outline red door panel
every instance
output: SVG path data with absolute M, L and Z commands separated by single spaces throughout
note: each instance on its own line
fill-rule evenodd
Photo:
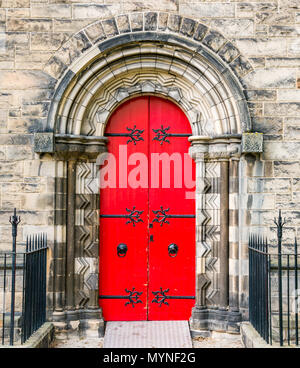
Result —
M 113 136 L 109 139 L 108 150 L 116 159 L 116 187 L 100 189 L 100 273 L 99 280 L 100 304 L 103 310 L 104 320 L 147 320 L 147 267 L 148 261 L 147 251 L 148 241 L 147 236 L 148 230 L 148 188 L 131 189 L 123 180 L 128 178 L 129 168 L 126 163 L 123 152 L 127 149 L 127 157 L 136 152 L 141 152 L 148 156 L 148 97 L 143 97 L 126 102 L 111 115 L 105 134 L 126 134 L 130 132 L 126 128 L 143 130 L 141 136 L 143 140 L 127 143 L 131 138 L 127 136 Z M 129 296 L 128 290 L 132 292 L 133 288 L 138 292 L 142 292 L 138 299 L 142 303 L 131 304 L 129 299 L 101 299 L 110 296 Z M 143 222 L 132 223 L 128 217 L 101 217 L 112 215 L 129 215 L 128 210 L 143 211 L 139 217 Z M 117 246 L 121 243 L 126 244 L 128 249 L 125 257 L 119 257 L 117 253 Z M 120 149 L 123 155 L 119 155 Z M 128 301 L 130 304 L 125 305 Z
M 184 320 L 190 317 L 195 295 L 195 201 L 191 194 L 195 189 L 190 182 L 194 178 L 188 177 L 187 184 L 184 175 L 184 159 L 187 160 L 194 174 L 194 164 L 187 154 L 189 146 L 187 136 L 191 134 L 190 124 L 183 112 L 172 102 L 155 97 L 146 96 L 133 99 L 124 103 L 112 114 L 105 133 L 109 137 L 108 152 L 114 155 L 116 167 L 116 187 L 102 188 L 100 194 L 100 266 L 99 286 L 100 296 L 99 301 L 105 320 L 166 320 L 171 319 Z M 132 170 L 146 158 L 148 161 L 147 173 L 143 172 L 143 188 L 134 186 Z M 128 247 L 125 256 L 118 255 L 117 246 L 122 243 Z M 179 251 L 175 254 L 168 251 L 169 244 L 176 244 Z
M 164 175 L 170 175 L 170 188 L 162 188 L 163 180 L 161 180 L 159 188 L 149 188 L 149 195 L 150 223 L 153 227 L 149 230 L 153 240 L 149 246 L 149 305 L 148 318 L 152 320 L 181 319 L 189 319 L 194 304 L 195 288 L 195 203 L 194 199 L 186 199 L 186 192 L 192 190 L 185 187 L 183 174 L 184 170 L 184 162 L 183 155 L 188 152 L 189 144 L 187 137 L 177 135 L 191 134 L 191 128 L 185 115 L 176 105 L 160 98 L 150 97 L 150 152 L 161 154 L 166 157 L 174 158 L 175 164 L 171 161 L 170 170 L 165 170 L 160 162 L 160 179 Z M 164 140 L 153 139 L 166 128 L 165 132 L 174 135 L 168 137 Z M 169 254 L 168 249 L 169 244 L 176 244 L 178 251 L 176 256 Z M 177 188 L 180 184 L 177 179 L 181 174 L 182 186 Z M 165 167 L 169 168 L 166 160 Z M 155 213 L 152 211 L 160 211 Z

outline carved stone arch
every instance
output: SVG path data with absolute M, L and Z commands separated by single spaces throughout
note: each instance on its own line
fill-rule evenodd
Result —
M 57 52 L 45 67 L 46 71 L 58 80 L 56 89 L 44 131 L 52 133 L 55 155 L 64 167 L 68 186 L 63 193 L 67 199 L 56 212 L 63 211 L 68 213 L 64 231 L 60 230 L 61 223 L 54 223 L 58 227 L 56 243 L 60 246 L 65 244 L 67 264 L 64 289 L 58 292 L 53 318 L 56 322 L 66 321 L 68 328 L 72 328 L 71 320 L 82 320 L 82 325 L 87 327 L 89 318 L 99 320 L 99 329 L 103 328 L 97 297 L 97 268 L 98 224 L 99 206 L 98 189 L 95 185 L 96 173 L 96 155 L 104 151 L 107 139 L 104 135 L 105 126 L 111 114 L 119 104 L 131 97 L 144 94 L 160 95 L 173 101 L 186 113 L 192 128 L 191 146 L 190 153 L 196 162 L 197 178 L 196 202 L 197 276 L 196 304 L 191 321 L 193 328 L 237 329 L 239 318 L 237 281 L 228 291 L 229 262 L 228 245 L 230 241 L 229 228 L 238 230 L 238 223 L 230 223 L 228 212 L 237 213 L 239 208 L 229 205 L 229 193 L 237 195 L 238 167 L 241 133 L 251 130 L 251 122 L 242 86 L 236 74 L 243 75 L 251 70 L 251 66 L 223 36 L 196 21 L 180 17 L 177 30 L 168 26 L 174 15 L 168 14 L 165 29 L 159 27 L 158 14 L 155 29 L 147 30 L 147 15 L 143 17 L 142 31 L 122 33 L 118 25 L 118 18 L 96 22 L 74 36 Z M 101 40 L 91 38 L 91 27 L 100 32 L 101 27 L 105 34 Z M 106 31 L 108 24 L 116 31 L 109 35 Z M 82 53 L 75 50 L 79 42 L 82 47 Z M 56 192 L 58 204 L 60 193 Z
M 109 69 L 114 62 L 112 54 L 117 55 L 119 49 L 123 58 L 130 55 L 129 49 L 133 44 L 138 50 L 140 45 L 144 44 L 151 55 L 158 53 L 153 50 L 161 49 L 163 54 L 167 59 L 168 68 L 164 67 L 164 71 L 176 72 L 177 68 L 173 62 L 178 58 L 185 63 L 185 70 L 189 66 L 189 74 L 186 70 L 186 77 L 193 78 L 193 74 L 205 73 L 207 76 L 212 71 L 210 77 L 212 82 L 215 76 L 222 76 L 223 81 L 219 86 L 228 86 L 236 103 L 235 107 L 241 117 L 241 131 L 251 131 L 251 123 L 246 102 L 239 79 L 252 70 L 250 63 L 243 57 L 235 46 L 222 35 L 206 26 L 191 19 L 171 14 L 151 12 L 142 14 L 140 27 L 138 32 L 132 23 L 132 16 L 127 14 L 117 17 L 96 22 L 88 26 L 69 39 L 53 56 L 43 70 L 58 80 L 56 89 L 45 130 L 52 131 L 54 127 L 58 105 L 66 93 L 68 87 L 88 79 L 96 64 L 101 64 Z M 206 66 L 210 66 L 208 70 L 201 68 L 198 62 L 199 58 L 205 61 Z M 172 50 L 172 54 L 166 55 L 169 46 Z M 147 66 L 147 57 L 142 65 Z M 118 67 L 121 71 L 127 64 Z M 121 17 L 123 26 L 119 25 Z M 128 25 L 125 29 L 124 23 Z
M 109 49 L 109 56 L 101 54 L 77 74 L 73 74 L 65 91 L 66 80 L 62 81 L 57 91 L 60 99 L 54 98 L 48 120 L 46 131 L 55 131 L 61 134 L 80 134 L 81 128 L 87 109 L 93 110 L 91 101 L 98 99 L 98 103 L 106 104 L 106 115 L 110 114 L 117 101 L 114 95 L 116 89 L 136 84 L 134 80 L 148 81 L 163 80 L 162 86 L 169 89 L 169 99 L 172 88 L 176 88 L 181 91 L 184 98 L 176 100 L 189 115 L 197 111 L 203 115 L 202 125 L 195 126 L 194 117 L 190 116 L 190 120 L 194 134 L 212 136 L 228 134 L 239 134 L 250 129 L 251 125 L 246 102 L 240 85 L 226 66 L 222 66 L 221 72 L 199 53 L 193 53 L 193 57 L 187 61 L 179 57 L 179 51 L 187 51 L 172 44 L 160 45 L 148 41 L 138 44 L 134 43 L 126 44 L 127 55 L 123 55 L 122 49 Z M 164 89 L 156 91 L 166 94 Z M 187 101 L 194 106 L 188 106 Z M 177 53 L 177 58 L 173 55 Z
M 105 127 L 110 116 L 119 105 L 129 99 L 139 95 L 156 95 L 172 101 L 180 107 L 184 111 L 190 122 L 194 134 L 199 135 L 204 132 L 199 132 L 199 127 L 201 127 L 201 121 L 203 121 L 203 116 L 191 99 L 190 102 L 184 95 L 181 87 L 173 86 L 168 87 L 167 84 L 164 84 L 165 80 L 161 84 L 155 80 L 158 74 L 151 76 L 149 74 L 143 78 L 139 75 L 133 82 L 115 89 L 112 92 L 113 99 L 104 101 L 98 101 L 88 113 L 87 118 L 83 120 L 81 134 L 86 135 L 93 135 L 100 136 L 104 135 Z M 148 77 L 152 79 L 144 79 Z M 159 75 L 161 80 L 162 75 Z

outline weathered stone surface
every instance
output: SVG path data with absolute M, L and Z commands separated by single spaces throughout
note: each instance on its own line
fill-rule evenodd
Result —
M 252 119 L 253 123 L 253 130 L 264 134 L 265 135 L 270 135 L 274 136 L 275 135 L 279 136 L 282 134 L 283 130 L 283 119 L 279 118 L 268 117 L 264 117 L 260 118 L 261 117 L 256 117 Z
M 247 59 L 242 56 L 239 56 L 230 64 L 231 68 L 235 71 L 238 76 L 242 78 L 243 77 L 247 74 L 253 69 L 251 65 L 248 61 Z
M 84 32 L 79 32 L 70 39 L 65 43 L 63 45 L 57 53 L 57 57 L 56 59 L 52 58 L 55 65 L 55 61 L 59 60 L 60 62 L 64 64 L 69 65 L 79 56 L 85 51 L 92 46 L 90 42 Z
M 273 142 L 269 141 L 264 143 L 264 149 L 263 158 L 269 160 L 299 160 L 300 158 L 300 143 L 298 142 Z
M 56 32 L 65 32 L 76 33 L 91 23 L 91 19 L 62 19 L 56 18 L 58 19 L 53 19 L 53 31 Z
M 289 24 L 293 23 L 293 14 L 289 14 L 284 12 L 279 13 L 275 11 L 274 12 L 270 11 L 266 11 L 264 12 L 260 12 L 256 14 L 255 19 L 257 23 L 270 24 Z
M 239 55 L 239 51 L 231 42 L 227 42 L 220 50 L 218 53 L 225 61 L 229 63 L 231 62 Z
M 247 84 L 248 88 L 252 89 L 261 88 L 294 88 L 296 85 L 296 75 L 295 70 L 287 68 L 271 68 L 269 69 L 258 69 L 253 72 L 247 74 L 244 78 L 245 83 Z
M 297 175 L 298 173 L 299 166 L 299 162 L 285 161 L 274 161 L 274 172 L 275 176 L 280 177 L 293 177 Z
M 121 34 L 130 32 L 130 23 L 128 15 L 121 15 L 116 18 L 117 24 L 118 29 Z
M 280 2 L 279 9 L 279 10 L 284 11 L 288 11 L 294 12 L 296 10 L 300 10 L 300 5 L 298 1 L 296 0 L 283 0 Z
M 110 19 L 102 21 L 103 28 L 105 33 L 107 37 L 111 37 L 117 35 L 118 33 L 118 31 L 116 23 L 114 18 Z
M 206 35 L 202 41 L 203 43 L 216 52 L 226 43 L 226 39 L 219 33 L 215 31 L 209 31 Z
M 190 37 L 193 36 L 194 32 L 195 32 L 196 22 L 193 20 L 188 18 L 184 18 L 182 23 L 180 31 L 182 34 Z
M 56 57 L 52 57 L 46 65 L 44 69 L 48 74 L 55 78 L 59 78 L 67 68 L 67 66 L 63 61 Z
M 99 23 L 92 24 L 92 25 L 85 28 L 85 32 L 89 39 L 90 40 L 95 43 L 102 40 L 106 38 L 106 36 L 102 26 L 101 22 L 97 22 Z
M 45 73 L 37 70 L 38 71 L 2 71 L 0 77 L 0 88 L 5 89 L 14 89 L 12 90 L 18 89 L 20 90 L 32 88 L 53 88 L 55 81 L 54 79 Z
M 276 55 L 280 56 L 286 54 L 287 41 L 283 38 L 279 39 L 275 38 L 276 39 L 268 38 L 240 38 L 235 41 L 238 48 L 243 55 L 248 56 L 276 56 Z
M 295 38 L 297 39 L 291 39 L 288 44 L 288 54 L 292 56 L 296 55 L 300 55 L 300 42 L 299 38 Z
M 198 24 L 194 35 L 194 39 L 198 40 L 196 41 L 201 41 L 204 37 L 206 34 L 208 30 L 208 27 L 202 24 Z
M 33 152 L 32 147 L 28 146 L 21 146 L 15 145 L 13 146 L 8 146 L 6 150 L 6 159 L 9 160 L 21 161 L 29 159 L 29 160 L 33 158 Z
M 235 4 L 223 3 L 214 3 L 211 2 L 207 3 L 191 3 L 181 4 L 179 9 L 182 14 L 188 17 L 192 17 L 196 18 L 203 17 L 234 17 L 235 9 Z
M 132 32 L 141 31 L 143 30 L 143 14 L 139 13 L 133 13 L 135 14 L 131 14 L 130 19 L 131 24 L 131 28 Z
M 285 139 L 289 141 L 300 140 L 300 118 L 294 117 L 290 118 L 285 118 L 285 124 L 284 135 Z
M 54 152 L 54 138 L 53 133 L 35 133 L 34 136 L 34 151 L 39 153 L 46 152 Z
M 242 152 L 263 152 L 263 134 L 261 133 L 243 133 L 242 138 Z
M 245 95 L 246 94 L 248 100 L 259 101 L 275 101 L 277 96 L 276 90 L 265 89 L 251 90 L 249 89 L 245 91 Z
M 72 13 L 72 9 L 70 4 L 32 4 L 31 9 L 31 17 L 44 18 L 42 17 L 49 18 L 70 18 Z
M 157 29 L 157 22 L 158 14 L 155 12 L 149 12 L 144 15 L 145 19 L 145 31 L 153 31 Z
M 243 225 L 240 230 L 241 239 L 247 238 L 248 226 L 264 230 L 264 225 L 273 226 L 271 232 L 275 234 L 273 220 L 275 210 L 282 207 L 290 220 L 300 224 L 299 210 L 300 190 L 299 154 L 300 130 L 300 76 L 299 72 L 300 54 L 300 12 L 297 0 L 239 2 L 233 1 L 163 0 L 155 3 L 151 0 L 142 1 L 62 0 L 2 0 L 0 10 L 0 211 L 1 234 L 4 240 L 10 238 L 6 212 L 14 206 L 24 206 L 24 229 L 20 227 L 20 236 L 42 228 L 54 234 L 53 222 L 58 226 L 55 253 L 60 259 L 57 263 L 57 271 L 64 274 L 61 248 L 65 249 L 64 239 L 67 211 L 64 185 L 55 179 L 66 179 L 66 162 L 51 160 L 53 141 L 40 142 L 39 148 L 45 155 L 34 154 L 33 133 L 45 131 L 51 100 L 55 95 L 58 102 L 64 88 L 69 88 L 72 98 L 67 99 L 74 113 L 74 120 L 66 115 L 54 121 L 58 128 L 68 118 L 68 127 L 76 127 L 76 134 L 96 134 L 99 129 L 86 119 L 92 106 L 88 105 L 85 114 L 80 115 L 78 106 L 85 107 L 90 92 L 101 105 L 105 99 L 106 107 L 134 93 L 151 93 L 160 92 L 176 101 L 190 113 L 191 106 L 198 104 L 189 117 L 192 122 L 202 120 L 208 127 L 212 114 L 214 126 L 220 126 L 218 133 L 229 131 L 232 125 L 235 133 L 240 133 L 239 120 L 243 129 L 264 133 L 264 153 L 242 155 L 240 162 L 241 175 L 239 187 L 242 195 L 230 196 L 233 205 L 242 204 L 239 223 Z M 97 92 L 91 82 L 83 98 L 73 99 L 84 71 L 89 72 L 89 64 L 102 56 L 100 50 L 112 49 L 117 41 L 119 58 L 134 49 L 121 49 L 121 42 L 135 44 L 135 61 L 122 65 L 124 90 L 110 96 L 110 87 Z M 240 244 L 239 272 L 230 259 L 230 270 L 239 275 L 240 285 L 231 274 L 229 287 L 235 290 L 240 286 L 240 307 L 247 311 L 248 265 L 246 240 Z M 64 300 L 62 275 L 56 275 L 57 295 L 50 298 L 54 304 Z M 118 61 L 110 68 L 101 70 L 111 81 L 111 86 L 119 81 L 113 77 L 121 70 L 114 69 Z M 212 162 L 207 165 L 209 175 L 217 175 Z M 95 271 L 90 287 L 97 288 Z M 246 124 L 248 109 L 253 120 Z M 172 89 L 178 81 L 182 82 L 180 89 Z M 195 88 L 201 85 L 201 93 L 195 95 Z M 299 239 L 300 226 L 296 226 L 295 231 Z M 88 232 L 97 232 L 96 228 L 88 227 Z M 200 130 L 193 125 L 194 132 L 200 135 Z M 150 57 L 140 57 L 145 50 Z M 55 181 L 58 194 L 54 200 Z M 61 82 L 61 89 L 55 94 L 56 88 Z M 110 108 L 104 110 L 106 120 Z M 54 202 L 58 207 L 54 217 Z M 164 63 L 158 55 L 165 55 Z M 97 243 L 93 248 L 97 257 Z M 103 81 L 99 73 L 97 82 Z M 234 293 L 230 290 L 230 303 Z M 124 74 L 131 67 L 133 72 Z M 82 119 L 83 129 L 78 128 Z M 159 73 L 152 72 L 156 66 Z M 67 77 L 60 81 L 66 71 Z M 225 85 L 222 77 L 228 78 Z M 76 294 L 77 302 L 82 297 Z M 89 223 L 87 217 L 82 223 Z M 144 45 L 142 38 L 148 39 Z M 194 67 L 187 66 L 190 61 Z M 176 44 L 174 48 L 168 42 Z M 77 215 L 76 221 L 82 221 Z
M 40 33 L 31 33 L 31 50 L 47 51 L 56 50 L 70 37 L 70 34 L 64 33 L 44 33 L 38 32 Z
M 182 22 L 182 17 L 178 15 L 170 14 L 168 18 L 168 27 L 171 31 L 178 32 L 180 28 L 181 20 Z
M 7 21 L 7 31 L 15 31 L 36 32 L 51 32 L 52 26 L 52 21 L 49 19 L 33 19 L 23 18 L 25 19 L 19 18 L 9 18 Z
M 116 4 L 109 4 L 105 5 L 101 4 L 80 4 L 78 3 L 73 5 L 73 17 L 76 19 L 81 19 L 85 18 L 92 19 L 99 19 L 108 18 L 116 14 L 118 11 Z
M 155 6 L 152 0 L 137 0 L 135 1 L 126 1 L 122 3 L 122 12 L 127 13 L 127 12 L 148 11 L 156 10 L 157 11 L 167 11 L 174 12 L 178 11 L 178 6 L 179 0 L 160 0 L 159 2 L 155 2 Z M 120 8 L 119 11 L 120 13 Z
M 215 19 L 210 22 L 211 27 L 218 30 L 227 37 L 236 37 L 237 34 L 238 36 L 239 37 L 250 37 L 254 35 L 254 20 L 252 19 Z
M 247 188 L 249 193 L 282 193 L 289 192 L 291 189 L 291 179 L 287 178 L 248 178 L 248 188 Z
M 167 28 L 168 18 L 168 13 L 159 13 L 158 22 L 158 29 L 161 30 L 165 30 Z
M 269 67 L 298 67 L 300 62 L 300 58 L 294 57 L 283 57 L 271 58 L 271 57 L 266 59 L 266 66 Z
M 265 115 L 268 116 L 298 116 L 300 112 L 300 103 L 265 103 Z
M 271 26 L 269 30 L 269 35 L 272 36 L 289 36 L 291 37 L 300 35 L 300 26 L 292 26 L 274 25 L 276 26 Z

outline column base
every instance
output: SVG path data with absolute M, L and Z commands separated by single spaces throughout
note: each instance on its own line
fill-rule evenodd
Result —
M 58 312 L 53 312 L 52 317 L 52 322 L 55 328 L 55 337 L 60 340 L 61 339 L 65 339 L 71 337 L 81 337 L 98 338 L 104 336 L 105 326 L 103 318 L 101 308 L 95 309 L 73 310 Z
M 204 333 L 204 331 L 216 331 L 234 333 L 239 333 L 240 329 L 239 325 L 242 320 L 242 316 L 240 312 L 236 311 L 230 311 L 226 309 L 216 309 L 201 307 L 194 307 L 192 311 L 192 315 L 190 319 L 190 324 L 191 334 L 195 336 L 197 335 L 200 336 L 198 332 Z

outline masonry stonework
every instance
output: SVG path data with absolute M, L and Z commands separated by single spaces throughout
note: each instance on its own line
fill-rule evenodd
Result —
M 98 304 L 98 294 L 99 194 L 93 183 L 97 169 L 96 156 L 106 150 L 105 125 L 111 112 L 123 101 L 133 96 L 145 94 L 156 94 L 174 101 L 184 110 L 192 126 L 191 153 L 197 168 L 196 212 L 197 270 L 197 297 L 191 320 L 192 329 L 236 330 L 238 321 L 248 318 L 248 232 L 262 232 L 274 243 L 276 238 L 276 228 L 272 220 L 280 208 L 288 222 L 286 229 L 286 244 L 292 243 L 295 236 L 300 240 L 300 71 L 300 4 L 298 0 L 251 1 L 217 0 L 111 1 L 59 0 L 0 0 L 0 220 L 1 250 L 10 249 L 10 225 L 7 220 L 16 206 L 22 219 L 19 229 L 19 247 L 23 246 L 27 234 L 44 231 L 48 235 L 50 265 L 48 275 L 48 319 L 55 322 L 57 331 L 70 333 L 84 330 L 92 336 L 103 333 L 103 320 Z M 227 187 L 223 177 L 228 178 Z

